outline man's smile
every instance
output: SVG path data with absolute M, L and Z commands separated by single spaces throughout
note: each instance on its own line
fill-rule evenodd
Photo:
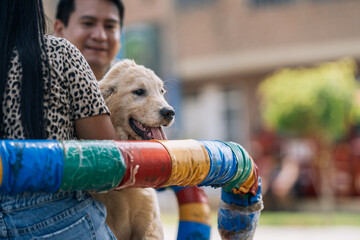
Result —
M 86 49 L 94 51 L 102 52 L 106 52 L 107 50 L 107 48 L 102 46 L 95 46 L 91 45 L 93 46 L 86 45 L 85 48 Z

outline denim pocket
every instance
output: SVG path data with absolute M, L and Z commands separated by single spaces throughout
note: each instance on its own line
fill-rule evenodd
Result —
M 87 239 L 91 240 L 96 239 L 96 235 L 94 227 L 92 223 L 90 215 L 88 214 L 69 226 L 53 233 L 40 236 L 33 237 L 32 240 L 45 240 L 49 239 L 54 240 L 72 240 Z
M 36 202 L 30 196 L 28 199 L 24 198 L 14 199 L 17 201 L 8 201 L 6 211 L 0 212 L 0 239 L 8 239 L 27 240 L 32 239 L 79 240 L 90 240 L 94 239 L 103 240 L 111 240 L 116 239 L 115 237 L 105 222 L 106 214 L 105 206 L 96 201 L 87 194 L 79 195 L 76 192 L 76 195 L 65 196 L 58 199 L 54 199 L 47 201 L 39 201 L 42 199 L 35 196 Z

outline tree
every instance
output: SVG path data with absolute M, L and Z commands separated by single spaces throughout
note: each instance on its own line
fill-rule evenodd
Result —
M 335 62 L 327 62 L 311 68 L 284 69 L 276 72 L 262 82 L 259 86 L 258 91 L 260 98 L 260 107 L 265 126 L 285 136 L 298 138 L 307 137 L 318 140 L 319 148 L 319 154 L 317 158 L 319 166 L 321 178 L 321 196 L 332 197 L 326 184 L 330 180 L 329 171 L 332 162 L 330 152 L 333 145 L 337 140 L 345 136 L 351 125 L 357 123 L 359 118 L 359 107 L 355 100 L 356 94 L 358 90 L 358 84 L 355 77 L 357 70 L 357 66 L 354 60 L 348 59 L 343 59 Z

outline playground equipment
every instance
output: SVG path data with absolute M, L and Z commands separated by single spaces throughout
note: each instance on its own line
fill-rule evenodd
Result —
M 206 195 L 203 189 L 195 186 L 186 187 L 182 187 L 172 186 L 171 188 L 175 193 L 178 201 L 179 209 L 179 220 L 177 240 L 194 239 L 210 239 L 211 226 L 210 219 L 210 208 L 208 204 L 208 200 Z
M 246 150 L 236 143 L 217 141 L 199 141 L 191 140 L 161 140 L 139 141 L 83 141 L 27 140 L 0 140 L 0 192 L 4 193 L 13 194 L 29 191 L 33 192 L 42 191 L 47 192 L 85 190 L 103 191 L 128 187 L 146 187 L 161 188 L 171 186 L 203 186 L 222 187 L 222 193 L 220 206 L 218 214 L 218 222 L 220 233 L 225 239 L 249 239 L 254 233 L 262 207 L 261 192 L 261 186 L 252 194 L 248 192 L 258 185 L 256 166 Z M 186 219 L 187 214 L 204 202 L 198 193 L 192 198 L 183 198 L 178 196 L 183 189 L 173 187 L 178 197 L 180 208 L 180 223 L 179 228 L 189 230 L 186 236 L 180 236 L 180 231 L 177 239 L 183 239 L 200 234 L 196 222 L 203 226 L 209 224 L 198 219 Z M 192 199 L 195 201 L 184 203 L 181 199 Z

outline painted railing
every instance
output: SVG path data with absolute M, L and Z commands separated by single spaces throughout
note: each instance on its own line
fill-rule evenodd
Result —
M 222 187 L 222 193 L 218 216 L 218 225 L 220 233 L 224 239 L 251 239 L 256 228 L 262 206 L 261 191 L 261 185 L 258 179 L 256 165 L 244 148 L 234 142 L 212 141 L 198 141 L 189 139 L 185 140 L 117 141 L 102 140 L 98 141 L 91 141 L 19 140 L 0 140 L 1 165 L 0 170 L 0 193 L 14 194 L 28 191 L 35 192 L 40 191 L 49 192 L 83 190 L 105 191 L 112 189 L 120 189 L 128 187 L 145 187 L 162 188 L 171 186 L 177 195 L 180 209 L 180 218 L 178 239 L 184 239 L 199 231 L 197 223 L 203 226 L 209 226 L 208 217 L 190 218 L 188 213 L 207 203 L 201 196 L 201 191 L 195 189 L 193 197 L 181 197 L 182 186 L 201 186 Z M 210 228 L 205 227 L 203 233 L 209 234 Z M 184 237 L 180 233 L 180 229 L 184 230 Z M 183 202 L 183 199 L 191 199 Z

